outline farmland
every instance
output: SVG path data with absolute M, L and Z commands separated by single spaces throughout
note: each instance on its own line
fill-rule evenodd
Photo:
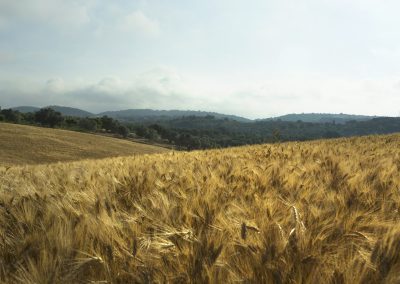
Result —
M 203 151 L 179 152 L 68 162 L 49 165 L 32 165 L 0 168 L 0 281 L 7 283 L 85 283 L 93 281 L 104 283 L 147 283 L 151 282 L 196 283 L 374 283 L 378 282 L 398 283 L 400 272 L 400 135 L 387 135 L 262 145 Z
M 139 154 L 146 154 L 166 152 L 167 149 L 151 145 L 136 143 L 130 141 L 97 135 L 76 132 L 64 130 L 13 124 L 4 123 L 0 123 L 0 165 L 14 165 L 37 164 L 72 161 L 84 159 L 92 159 Z

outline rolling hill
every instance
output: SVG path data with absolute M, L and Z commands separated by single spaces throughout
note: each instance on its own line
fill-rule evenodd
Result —
M 166 153 L 47 165 L 0 168 L 0 283 L 273 283 L 399 283 L 400 267 L 400 173 L 400 135 L 387 135 L 293 143 L 239 147 L 220 150 Z
M 155 146 L 137 143 L 125 140 L 102 136 L 57 129 L 53 129 L 29 126 L 4 123 L 0 123 L 0 165 L 13 165 L 17 164 L 21 165 L 28 164 L 47 163 L 65 161 L 72 161 L 84 159 L 103 158 L 107 157 L 166 152 L 167 149 Z
M 260 120 L 249 120 L 207 112 L 138 110 L 131 110 L 100 113 L 102 114 L 92 115 L 90 119 L 70 118 L 59 123 L 62 128 L 86 130 L 92 131 L 96 129 L 114 129 L 111 131 L 125 135 L 131 133 L 137 137 L 148 139 L 156 143 L 167 143 L 182 149 L 204 149 L 266 143 L 281 141 L 302 141 L 318 139 L 346 137 L 377 134 L 387 134 L 400 132 L 400 117 L 377 117 L 356 115 L 315 113 L 291 114 L 275 118 Z M 40 122 L 30 115 L 11 114 L 5 111 L 0 114 L 0 120 L 19 123 L 32 124 Z M 117 120 L 112 128 L 108 118 L 100 118 L 104 115 Z M 87 116 L 92 114 L 82 111 L 81 116 Z M 68 108 L 58 109 L 66 114 Z M 72 108 L 76 115 L 80 111 Z
M 296 113 L 262 119 L 256 119 L 254 120 L 239 116 L 223 114 L 214 112 L 200 111 L 193 111 L 189 110 L 185 111 L 179 110 L 164 110 L 142 109 L 131 109 L 115 111 L 107 111 L 95 114 L 81 109 L 61 106 L 48 106 L 61 113 L 66 116 L 90 117 L 107 115 L 107 116 L 124 121 L 132 121 L 141 122 L 146 121 L 167 120 L 191 116 L 201 117 L 212 116 L 218 119 L 228 119 L 240 122 L 245 122 L 274 121 L 278 120 L 282 121 L 293 122 L 300 121 L 312 123 L 331 123 L 335 120 L 335 123 L 342 124 L 351 121 L 367 121 L 378 117 L 379 116 L 356 115 L 339 113 L 341 114 L 325 113 Z M 13 107 L 13 109 L 23 112 L 33 112 L 39 110 L 40 108 L 28 106 Z
M 90 117 L 94 115 L 94 114 L 87 111 L 76 108 L 62 106 L 58 106 L 54 105 L 52 106 L 48 106 L 48 107 L 53 109 L 56 111 L 60 112 L 62 115 L 67 116 L 86 117 Z
M 138 109 L 131 109 L 115 111 L 107 111 L 95 114 L 81 109 L 69 107 L 53 105 L 51 106 L 47 106 L 59 112 L 65 116 L 90 117 L 101 116 L 106 115 L 110 117 L 124 121 L 142 121 L 164 119 L 169 119 L 186 116 L 199 116 L 197 117 L 213 116 L 216 118 L 225 118 L 242 122 L 249 122 L 252 120 L 242 117 L 233 115 L 229 115 L 213 112 L 197 111 L 167 110 Z M 29 112 L 34 112 L 39 110 L 40 108 L 29 106 L 21 106 L 17 107 L 13 107 L 12 110 L 17 110 L 24 113 Z
M 52 105 L 51 106 L 47 106 L 45 107 L 51 108 L 56 111 L 60 112 L 62 115 L 67 116 L 86 117 L 90 117 L 94 115 L 94 114 L 87 111 L 76 108 L 62 106 Z M 16 110 L 17 110 L 23 113 L 31 112 L 35 112 L 41 109 L 37 107 L 27 106 L 20 106 L 18 107 L 14 107 L 11 109 Z
M 19 107 L 14 107 L 11 109 L 24 113 L 33 112 L 35 112 L 41 109 L 39 107 L 29 106 L 17 106 Z
M 103 112 L 98 114 L 98 116 L 106 115 L 115 119 L 131 121 L 138 120 L 152 120 L 169 119 L 186 116 L 195 116 L 200 117 L 213 116 L 216 118 L 224 119 L 225 118 L 242 122 L 249 122 L 252 120 L 242 117 L 233 115 L 229 115 L 213 112 L 200 111 L 196 111 L 168 110 L 163 110 L 141 109 L 127 109 L 129 110 L 111 111 Z
M 341 124 L 351 121 L 365 121 L 377 118 L 377 116 L 355 115 L 350 114 L 346 114 L 316 113 L 303 113 L 301 114 L 289 114 L 281 116 L 270 118 L 265 119 L 268 120 L 278 120 L 292 122 L 300 121 L 314 123 L 324 123 L 326 122 L 331 123 L 333 122 Z

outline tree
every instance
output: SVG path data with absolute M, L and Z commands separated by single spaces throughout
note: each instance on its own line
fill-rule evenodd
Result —
M 274 129 L 272 132 L 272 138 L 273 142 L 280 142 L 281 140 L 281 134 L 279 130 L 280 129 Z
M 22 117 L 22 120 L 26 123 L 30 124 L 34 124 L 35 120 L 35 116 L 33 112 L 29 112 L 25 113 L 21 113 Z
M 97 128 L 97 123 L 94 119 L 86 118 L 83 118 L 79 119 L 78 125 L 81 129 L 89 131 L 95 131 Z
M 4 109 L 0 112 L 3 117 L 4 117 L 4 121 L 9 122 L 15 123 L 19 123 L 21 119 L 21 115 L 19 111 L 15 111 L 11 109 Z
M 324 133 L 323 137 L 326 138 L 337 138 L 342 136 L 337 132 L 332 130 L 328 130 Z
M 160 138 L 160 137 L 157 131 L 151 128 L 149 128 L 148 127 L 147 132 L 144 137 L 147 139 L 152 140 L 159 140 Z
M 36 112 L 35 113 L 35 121 L 38 122 L 43 125 L 47 125 L 53 128 L 57 125 L 59 125 L 64 121 L 64 117 L 62 116 L 60 112 L 56 112 L 56 111 L 50 108 L 43 108 Z
M 108 131 L 115 132 L 117 132 L 118 124 L 117 122 L 113 120 L 113 118 L 106 116 L 102 116 L 101 119 L 100 118 L 102 128 Z
M 119 134 L 125 138 L 128 137 L 129 133 L 129 131 L 127 127 L 122 125 L 118 126 L 118 134 Z
M 140 125 L 135 127 L 134 128 L 134 132 L 140 137 L 145 137 L 147 135 L 148 131 L 148 129 L 142 125 Z
M 73 117 L 69 117 L 65 119 L 65 122 L 68 127 L 71 127 L 77 125 L 78 122 L 76 118 Z

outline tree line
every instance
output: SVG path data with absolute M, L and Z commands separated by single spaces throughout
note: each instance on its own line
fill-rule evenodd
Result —
M 214 141 L 212 137 L 204 136 L 199 137 L 191 132 L 184 129 L 174 129 L 162 125 L 158 123 L 130 122 L 123 123 L 117 120 L 107 116 L 95 117 L 88 117 L 64 116 L 60 113 L 50 108 L 43 108 L 35 112 L 30 112 L 24 113 L 17 110 L 0 108 L 0 122 L 4 122 L 31 125 L 37 125 L 45 127 L 58 128 L 84 132 L 100 132 L 114 134 L 124 138 L 142 138 L 154 143 L 154 142 L 174 145 L 178 149 L 188 150 L 214 148 L 224 146 Z
M 90 118 L 88 117 L 84 118 L 72 116 L 64 116 L 59 112 L 56 111 L 51 108 L 43 108 L 35 112 L 24 113 L 11 109 L 4 109 L 0 110 L 0 121 L 12 123 L 32 125 L 37 125 L 54 128 L 61 128 L 78 131 L 91 132 L 106 132 L 120 135 L 125 138 L 129 135 L 129 129 L 118 121 L 106 116 Z
M 168 119 L 145 119 L 141 121 L 126 121 L 122 122 L 107 116 L 95 117 L 84 117 L 64 116 L 60 113 L 50 108 L 43 108 L 36 112 L 24 113 L 10 109 L 4 109 L 0 111 L 0 121 L 61 128 L 78 131 L 108 133 L 125 138 L 138 138 L 147 139 L 147 141 L 174 145 L 178 149 L 190 150 L 199 149 L 221 148 L 234 146 L 291 141 L 301 141 L 317 139 L 324 139 L 375 134 L 385 134 L 400 132 L 400 118 L 375 118 L 363 121 L 348 121 L 344 123 L 327 122 L 321 123 L 304 122 L 300 120 L 294 122 L 277 120 L 269 121 L 242 122 L 226 118 L 217 118 L 211 115 L 205 116 L 185 116 Z

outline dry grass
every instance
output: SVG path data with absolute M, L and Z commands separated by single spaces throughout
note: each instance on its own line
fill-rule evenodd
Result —
M 244 147 L 221 150 L 160 154 L 49 165 L 17 167 L 0 170 L 0 281 L 8 283 L 166 283 L 234 283 L 400 283 L 400 135 Z
M 20 125 L 4 123 L 0 123 L 0 165 L 17 165 L 47 163 L 63 161 L 73 161 L 81 159 L 98 158 L 102 158 L 147 153 L 157 153 L 166 152 L 167 150 L 160 147 L 131 142 L 125 140 L 101 136 L 70 131 Z

